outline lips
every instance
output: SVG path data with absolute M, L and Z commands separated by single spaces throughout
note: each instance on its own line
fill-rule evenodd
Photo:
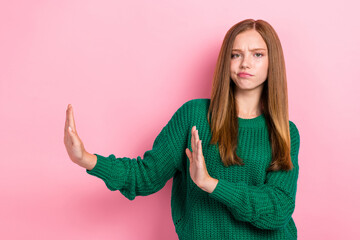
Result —
M 239 77 L 249 77 L 253 75 L 250 74 L 245 72 L 241 72 L 237 74 Z

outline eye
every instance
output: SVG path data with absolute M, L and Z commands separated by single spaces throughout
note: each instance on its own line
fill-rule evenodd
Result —
M 256 56 L 258 54 L 262 56 L 264 55 L 261 53 L 255 53 Z
M 234 58 L 239 56 L 239 54 L 231 54 L 231 58 Z

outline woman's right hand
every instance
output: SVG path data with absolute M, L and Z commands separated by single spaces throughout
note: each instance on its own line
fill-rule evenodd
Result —
M 64 143 L 68 154 L 71 160 L 75 163 L 81 166 L 85 165 L 84 164 L 84 158 L 87 152 L 86 151 L 84 147 L 84 145 L 77 133 L 75 123 L 72 105 L 70 104 L 69 103 L 66 112 L 66 117 L 64 133 Z

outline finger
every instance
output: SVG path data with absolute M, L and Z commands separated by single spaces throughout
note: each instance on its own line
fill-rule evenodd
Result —
M 72 144 L 71 131 L 70 133 L 69 127 L 65 130 L 66 132 L 64 138 L 64 142 L 66 146 L 71 146 Z
M 198 154 L 198 144 L 199 140 L 198 131 L 197 129 L 195 132 L 195 141 L 196 145 L 195 149 L 194 153 L 195 151 L 196 157 Z
M 72 126 L 69 126 L 68 131 L 71 145 L 72 144 L 79 144 L 79 139 L 76 132 L 70 127 Z
M 195 137 L 194 136 L 195 126 L 192 127 L 191 136 L 191 146 L 193 151 L 194 151 L 195 145 Z
M 74 132 L 76 132 L 76 129 L 74 117 L 74 112 L 72 107 L 70 103 L 70 114 L 69 123 Z
M 197 137 L 198 143 L 197 152 L 198 156 L 201 156 L 202 152 L 202 140 L 200 140 L 199 135 L 197 130 Z
M 66 116 L 64 130 L 64 139 L 65 137 L 66 141 L 69 141 L 69 136 L 70 138 L 68 130 L 69 124 L 69 104 L 68 104 L 66 112 Z
M 71 127 L 69 126 L 68 125 L 67 131 L 67 135 L 69 140 L 71 140 L 72 139 L 73 131 Z
M 198 156 L 200 160 L 202 153 L 202 140 L 199 141 L 198 152 Z
M 67 132 L 69 124 L 69 118 L 68 120 L 69 116 L 69 103 L 66 110 L 66 118 L 64 130 L 65 134 Z

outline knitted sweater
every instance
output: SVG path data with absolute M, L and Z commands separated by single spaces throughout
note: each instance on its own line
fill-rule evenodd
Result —
M 282 171 L 265 173 L 271 161 L 271 147 L 264 115 L 249 119 L 238 118 L 239 125 L 238 146 L 237 153 L 244 161 L 244 166 L 236 165 L 225 167 L 222 163 L 217 145 L 210 144 L 211 134 L 211 129 L 206 116 L 211 99 L 191 99 L 184 103 L 174 114 L 155 139 L 152 149 L 145 152 L 143 158 L 139 156 L 133 159 L 125 157 L 117 158 L 112 154 L 107 157 L 94 153 L 97 157 L 97 163 L 93 169 L 86 172 L 103 180 L 110 191 L 119 190 L 127 199 L 132 200 L 137 196 L 144 196 L 152 194 L 162 189 L 169 179 L 173 178 L 171 198 L 171 213 L 176 232 L 180 240 L 274 239 L 297 239 L 297 229 L 292 217 L 295 206 L 295 200 L 299 170 L 298 157 L 300 139 L 298 130 L 295 124 L 289 120 L 291 143 L 291 158 L 294 168 L 288 172 Z M 202 141 L 202 147 L 207 169 L 210 176 L 219 180 L 213 192 L 209 193 L 199 188 L 192 180 L 189 173 L 189 160 L 185 152 L 186 147 L 191 150 L 191 128 L 195 125 L 198 131 L 199 137 Z

